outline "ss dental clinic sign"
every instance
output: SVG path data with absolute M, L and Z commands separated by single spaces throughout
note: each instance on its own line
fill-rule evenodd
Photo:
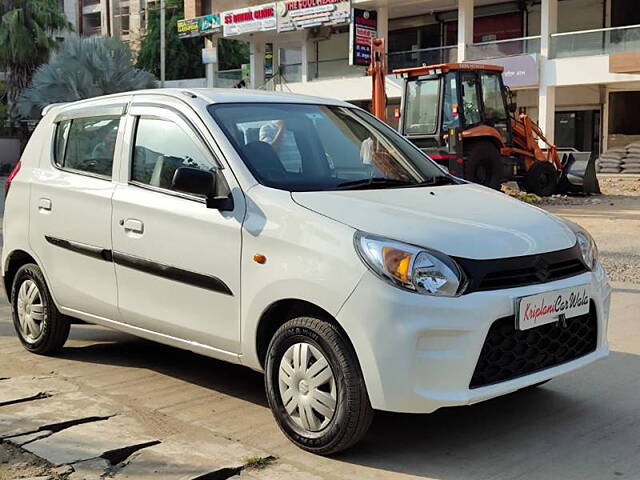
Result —
M 257 32 L 276 30 L 276 3 L 270 3 L 257 6 L 243 8 L 224 12 L 221 14 L 223 25 L 223 34 L 225 37 Z
M 323 26 L 343 24 L 349 23 L 350 19 L 350 0 L 285 0 L 278 3 L 278 32 L 285 32 Z

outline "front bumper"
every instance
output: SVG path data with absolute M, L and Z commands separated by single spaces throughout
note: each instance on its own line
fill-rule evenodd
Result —
M 338 319 L 352 342 L 358 357 L 373 408 L 381 410 L 412 413 L 430 413 L 441 407 L 471 404 L 509 393 L 579 368 L 608 354 L 607 331 L 611 290 L 608 284 L 602 267 L 598 266 L 594 271 L 569 278 L 543 284 L 493 291 L 476 292 L 456 298 L 431 297 L 407 292 L 391 286 L 367 272 L 338 314 Z M 598 333 L 595 351 L 577 359 L 533 373 L 488 386 L 470 389 L 469 384 L 488 331 L 495 320 L 515 314 L 515 300 L 520 297 L 590 283 L 597 317 Z

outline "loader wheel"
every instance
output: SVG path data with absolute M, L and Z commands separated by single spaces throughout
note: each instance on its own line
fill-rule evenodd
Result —
M 467 159 L 466 177 L 473 182 L 495 189 L 500 189 L 504 178 L 504 167 L 500 157 L 500 152 L 494 144 L 488 141 L 475 141 L 469 151 Z
M 539 161 L 534 164 L 525 175 L 524 182 L 525 188 L 527 192 L 535 194 L 542 197 L 549 196 L 555 193 L 559 179 L 559 172 L 552 163 L 545 161 Z

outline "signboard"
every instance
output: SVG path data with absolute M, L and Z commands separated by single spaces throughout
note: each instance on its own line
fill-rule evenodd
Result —
M 221 19 L 219 14 L 210 14 L 204 16 L 187 19 L 178 20 L 177 25 L 177 29 L 179 38 L 188 38 L 200 36 L 211 35 L 221 33 L 222 29 Z
M 221 15 L 223 23 L 223 33 L 225 37 L 250 33 L 274 30 L 276 29 L 276 3 L 270 3 L 261 5 L 249 7 L 223 12 Z
M 204 48 L 201 50 L 201 54 L 202 64 L 214 64 L 218 63 L 217 48 Z
M 278 32 L 285 32 L 323 26 L 345 24 L 349 22 L 350 18 L 350 0 L 282 0 L 277 4 L 278 20 Z
M 517 88 L 537 86 L 539 82 L 539 71 L 537 58 L 537 54 L 522 54 L 518 55 L 467 62 L 468 63 L 475 63 L 495 65 L 504 67 L 503 78 L 504 83 L 511 88 Z
M 371 40 L 377 37 L 377 12 L 375 11 L 354 8 L 352 11 L 352 20 L 350 26 L 349 63 L 351 65 L 369 66 L 371 58 Z

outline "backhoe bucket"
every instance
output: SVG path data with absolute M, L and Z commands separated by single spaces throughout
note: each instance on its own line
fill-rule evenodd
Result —
M 572 152 L 564 154 L 562 162 L 563 167 L 557 189 L 557 193 L 597 194 L 601 193 L 595 170 L 595 164 L 596 156 L 590 152 Z

